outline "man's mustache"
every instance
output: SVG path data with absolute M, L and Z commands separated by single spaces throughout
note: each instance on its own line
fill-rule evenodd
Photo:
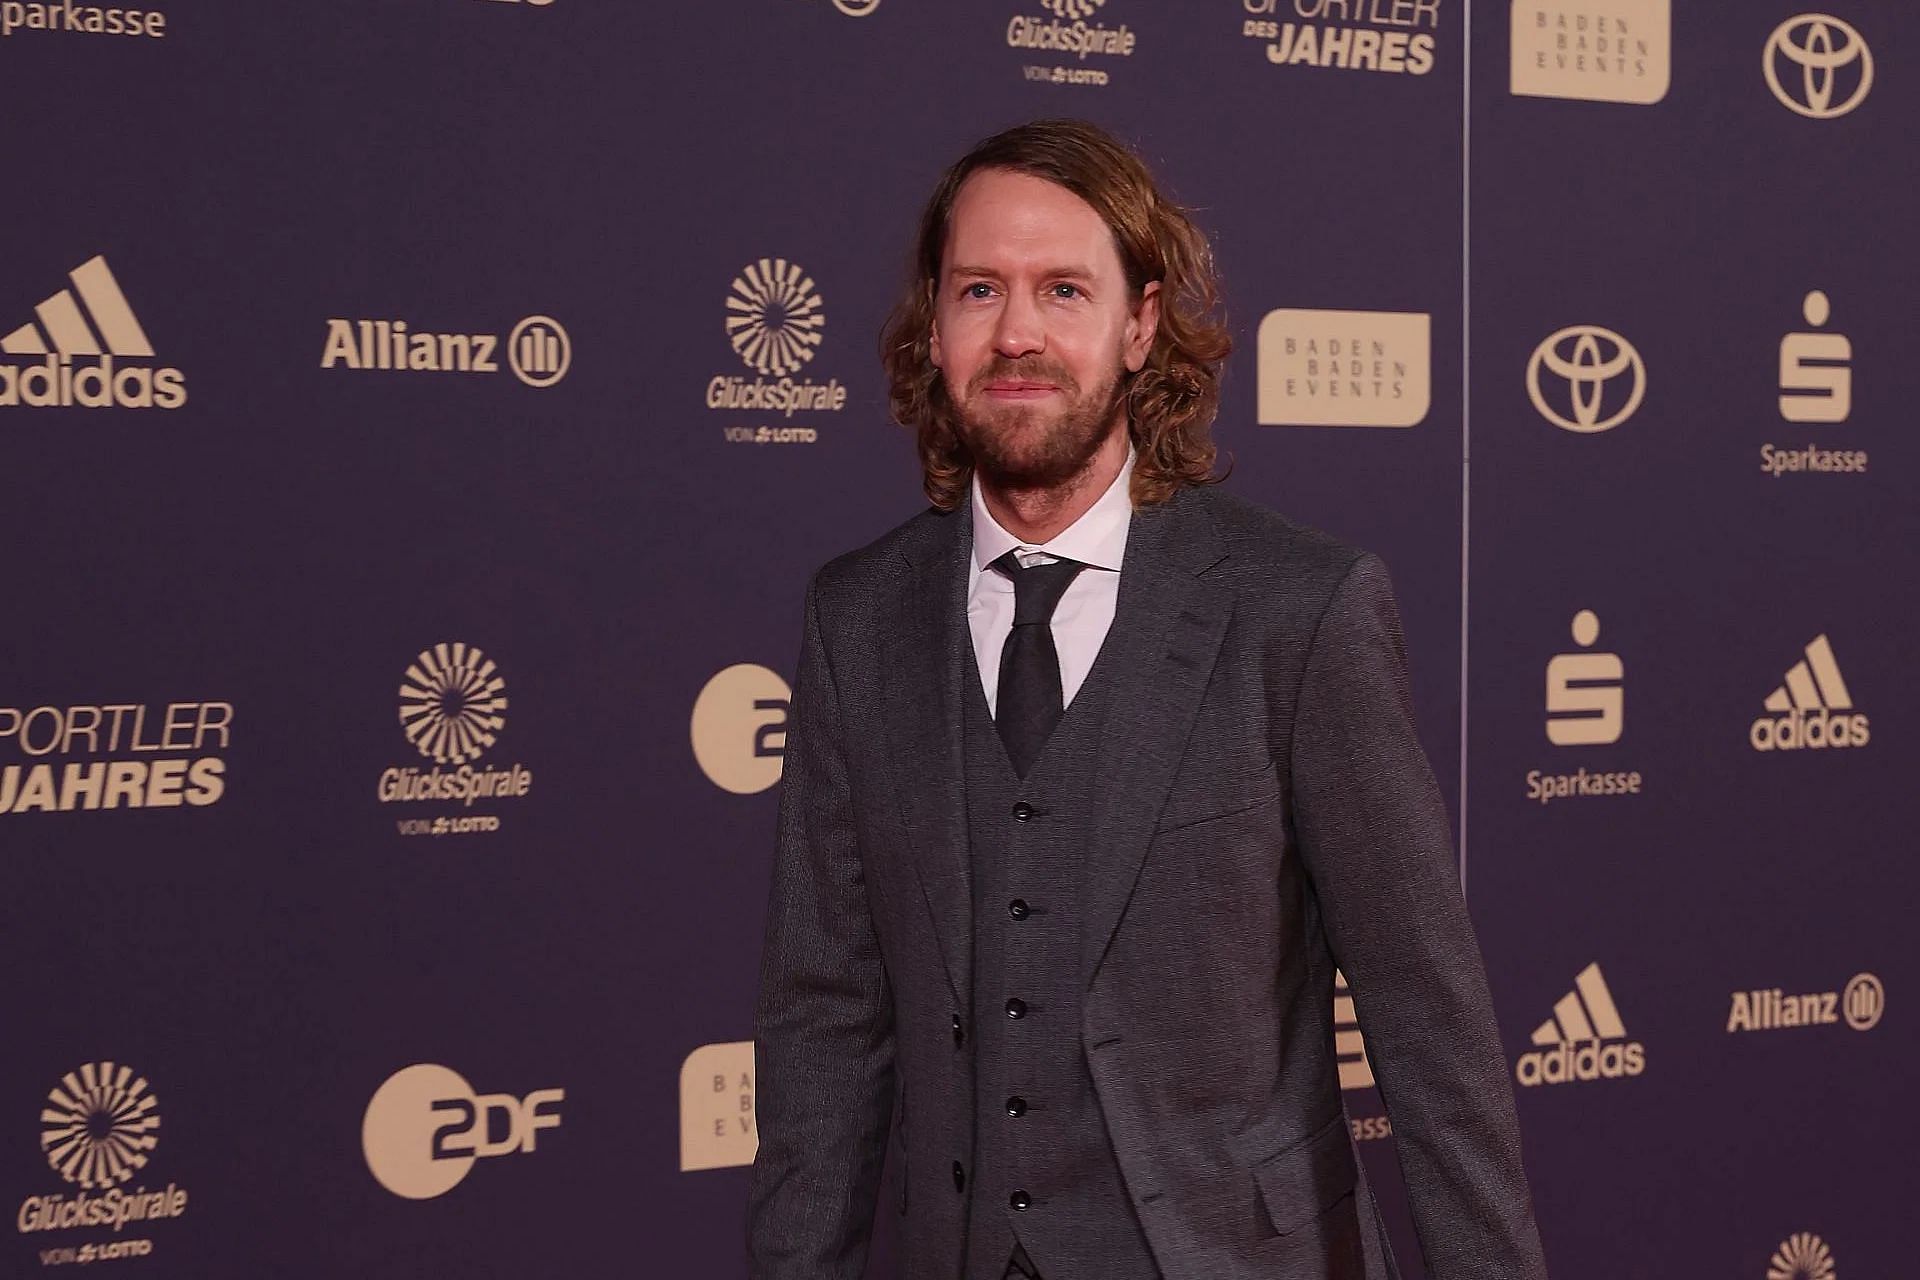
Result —
M 1077 384 L 1066 367 L 1044 357 L 1030 356 L 1014 359 L 995 357 L 969 380 L 969 393 L 978 392 L 990 383 L 1000 381 L 1026 381 L 1051 383 L 1070 393 L 1079 391 Z

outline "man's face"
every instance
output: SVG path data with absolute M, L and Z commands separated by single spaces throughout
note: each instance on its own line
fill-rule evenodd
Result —
M 1158 313 L 1158 283 L 1148 283 L 1137 303 L 1130 296 L 1113 234 L 1091 205 L 1059 185 L 1028 175 L 990 168 L 970 175 L 954 198 L 936 292 L 930 352 L 957 412 L 960 433 L 983 477 L 1009 488 L 1052 488 L 1080 473 L 1114 430 L 1125 429 L 1118 396 L 1122 370 L 1139 371 L 1150 349 Z

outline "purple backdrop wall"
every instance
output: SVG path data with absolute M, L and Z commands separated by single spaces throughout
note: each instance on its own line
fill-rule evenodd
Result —
M 1237 490 L 1383 554 L 1396 574 L 1424 739 L 1460 822 L 1463 868 L 1511 1055 L 1542 1229 L 1557 1276 L 1669 1273 L 1838 1280 L 1913 1266 L 1898 1199 L 1916 1139 L 1903 1087 L 1918 1047 L 1904 1001 L 1920 974 L 1902 916 L 1918 887 L 1902 822 L 1920 701 L 1898 660 L 1915 628 L 1914 298 L 1918 15 L 1851 0 L 1834 13 L 1645 0 L 992 0 L 741 0 L 669 7 L 570 0 L 432 0 L 299 6 L 157 0 L 147 9 L 0 3 L 0 95 L 14 124 L 0 268 L 0 534 L 10 551 L 0 674 L 0 1188 L 17 1211 L 0 1274 L 110 1261 L 145 1276 L 742 1275 L 743 1163 L 752 1159 L 750 1031 L 786 693 L 807 573 L 916 509 L 911 442 L 887 423 L 874 349 L 919 203 L 943 166 L 980 135 L 1035 115 L 1086 115 L 1130 137 L 1215 238 L 1237 345 L 1218 429 Z M 1383 1112 L 1357 1034 L 1340 1037 L 1357 1140 L 1393 1218 L 1404 1271 L 1420 1273 Z

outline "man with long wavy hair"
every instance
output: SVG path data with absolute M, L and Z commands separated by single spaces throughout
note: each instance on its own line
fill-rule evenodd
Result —
M 946 172 L 922 218 L 910 283 L 882 338 L 895 417 L 916 431 L 931 510 L 821 570 L 810 585 L 789 737 L 756 1033 L 758 1129 L 747 1237 L 754 1280 L 859 1280 L 892 1133 L 909 1280 L 1230 1280 L 1394 1277 L 1390 1247 L 1343 1114 L 1333 1029 L 1335 967 L 1344 968 L 1392 1124 L 1429 1273 L 1436 1280 L 1544 1277 L 1506 1071 L 1437 787 L 1413 730 L 1397 611 L 1379 559 L 1215 488 L 1210 428 L 1227 350 L 1206 239 L 1130 151 L 1088 123 L 1042 120 L 988 138 Z

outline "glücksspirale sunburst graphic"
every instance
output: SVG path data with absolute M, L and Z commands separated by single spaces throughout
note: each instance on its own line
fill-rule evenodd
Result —
M 1773 1254 L 1767 1273 L 1767 1280 L 1837 1280 L 1837 1274 L 1831 1250 L 1821 1238 L 1811 1232 L 1797 1232 L 1782 1243 Z
M 747 265 L 733 282 L 727 302 L 726 327 L 731 345 L 747 365 L 760 374 L 778 377 L 792 374 L 814 358 L 822 338 L 825 321 L 824 303 L 810 278 L 801 267 L 782 258 L 760 259 Z
M 475 759 L 496 742 L 508 703 L 496 664 L 476 647 L 457 642 L 438 644 L 422 651 L 406 671 L 405 682 L 401 685 L 399 719 L 408 738 L 424 756 L 441 764 L 457 765 Z
M 41 1116 L 43 1129 L 40 1142 L 52 1168 L 68 1181 L 87 1189 L 103 1190 L 125 1182 L 146 1165 L 156 1145 L 160 1120 L 155 1097 L 144 1078 L 136 1078 L 131 1068 L 107 1061 L 86 1064 L 67 1075 L 51 1090 Z

